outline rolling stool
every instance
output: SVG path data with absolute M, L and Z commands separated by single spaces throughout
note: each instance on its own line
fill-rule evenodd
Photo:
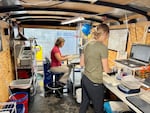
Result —
M 63 74 L 64 73 L 51 72 L 49 69 L 50 72 L 48 73 L 50 73 L 52 78 L 51 82 L 47 84 L 47 88 L 49 89 L 51 93 L 57 95 L 55 96 L 61 98 L 63 94 L 63 87 L 60 87 L 57 83 L 57 82 L 59 79 Z

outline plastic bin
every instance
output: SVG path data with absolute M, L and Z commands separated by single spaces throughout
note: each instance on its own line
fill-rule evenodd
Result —
M 17 73 L 18 77 L 18 79 L 26 79 L 31 77 L 32 75 L 32 70 L 30 69 L 18 69 Z M 27 63 L 29 62 L 27 61 L 26 61 Z M 25 62 L 24 61 L 24 63 L 25 63 Z
M 104 109 L 105 113 L 120 113 L 127 112 L 131 112 L 130 108 L 124 103 L 121 101 L 106 101 L 108 102 L 104 102 Z
M 25 109 L 25 112 L 23 113 L 28 113 L 28 93 L 26 92 L 17 92 L 13 94 L 9 97 L 10 102 L 11 101 L 16 102 L 17 106 L 19 104 L 23 104 Z
M 16 105 L 17 113 L 25 113 L 25 108 L 23 104 L 18 104 Z

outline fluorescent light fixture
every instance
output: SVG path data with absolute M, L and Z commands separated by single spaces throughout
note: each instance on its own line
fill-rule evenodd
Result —
M 73 18 L 65 20 L 60 23 L 63 25 L 72 23 L 79 22 L 85 20 L 83 17 L 73 17 Z
M 83 1 L 87 1 L 93 3 L 94 3 L 99 0 L 80 0 Z

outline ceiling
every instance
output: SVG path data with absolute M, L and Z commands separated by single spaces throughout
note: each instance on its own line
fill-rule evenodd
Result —
M 93 25 L 96 24 L 104 22 L 104 23 L 108 23 L 111 25 L 122 24 L 128 21 L 130 23 L 136 22 L 139 21 L 149 21 L 150 19 L 150 0 L 0 0 L 0 19 L 9 22 L 13 22 L 18 23 L 22 25 L 37 25 L 58 26 L 76 26 L 77 24 L 78 23 L 73 23 L 65 25 L 61 25 L 62 20 L 63 21 L 71 18 L 80 16 L 85 18 L 85 22 L 91 22 Z

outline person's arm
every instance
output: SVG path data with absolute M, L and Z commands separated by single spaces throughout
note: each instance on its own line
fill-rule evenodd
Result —
M 84 54 L 82 53 L 80 57 L 80 66 L 83 67 L 84 67 Z
M 63 61 L 68 60 L 68 56 L 62 56 L 58 53 L 55 53 L 55 56 L 58 61 Z
M 102 60 L 103 70 L 104 72 L 108 73 L 112 72 L 111 71 L 110 67 L 109 69 L 108 58 L 103 58 Z

